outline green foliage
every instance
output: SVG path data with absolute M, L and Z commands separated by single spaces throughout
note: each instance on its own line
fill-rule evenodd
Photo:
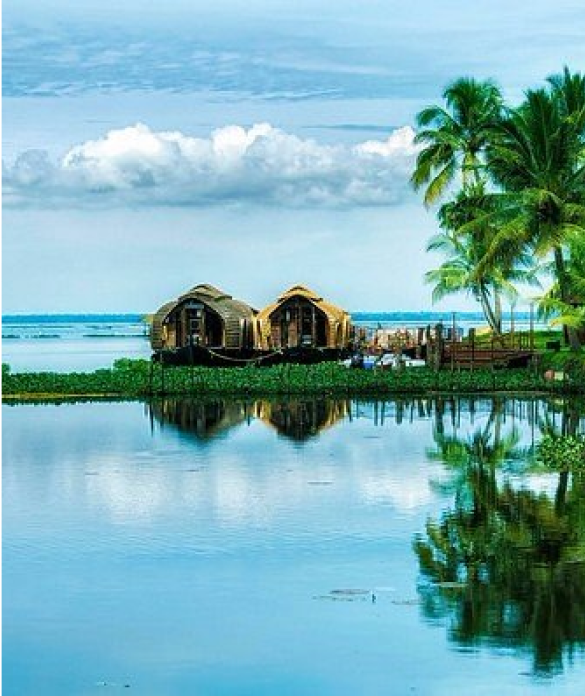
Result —
M 416 141 L 423 145 L 411 180 L 416 190 L 426 184 L 425 205 L 431 203 L 450 190 L 458 171 L 461 176 L 461 189 L 439 212 L 438 222 L 447 233 L 430 241 L 432 248 L 446 252 L 448 258 L 441 267 L 427 273 L 427 281 L 434 283 L 436 298 L 454 292 L 470 292 L 480 301 L 487 320 L 494 330 L 499 330 L 500 294 L 513 294 L 513 283 L 532 279 L 544 259 L 547 263 L 554 285 L 541 302 L 541 312 L 565 327 L 567 339 L 574 351 L 580 347 L 585 329 L 585 250 L 582 243 L 585 235 L 585 74 L 572 73 L 566 67 L 562 74 L 549 77 L 545 88 L 528 90 L 522 103 L 516 109 L 503 106 L 499 93 L 493 85 L 465 78 L 454 81 L 444 92 L 445 106 L 428 107 L 419 113 Z
M 550 383 L 528 369 L 514 369 L 493 371 L 488 369 L 456 372 L 445 371 L 437 372 L 427 368 L 406 369 L 401 371 L 348 369 L 336 363 L 324 363 L 317 365 L 282 365 L 269 368 L 246 367 L 242 368 L 166 367 L 143 360 L 125 360 L 117 361 L 112 369 L 103 369 L 90 373 L 8 373 L 4 375 L 3 391 L 5 397 L 81 396 L 140 397 L 156 394 L 179 395 L 310 395 L 358 395 L 417 394 L 433 392 L 452 393 L 547 391 L 585 391 L 585 382 Z
M 571 351 L 567 349 L 563 349 L 558 352 L 548 352 L 543 354 L 540 359 L 540 366 L 543 373 L 550 370 L 564 373 L 568 381 L 581 386 L 579 391 L 583 391 L 585 383 L 585 350 L 575 351 Z
M 457 176 L 461 175 L 464 186 L 472 182 L 478 183 L 483 162 L 483 153 L 489 138 L 490 124 L 500 116 L 502 100 L 499 88 L 492 81 L 478 81 L 472 78 L 460 78 L 449 85 L 444 92 L 445 107 L 431 106 L 424 109 L 417 115 L 417 124 L 420 128 L 415 141 L 422 145 L 411 180 L 416 190 L 425 187 L 425 205 L 431 205 L 446 193 Z
M 581 435 L 555 435 L 550 433 L 545 435 L 538 446 L 538 460 L 547 467 L 557 471 L 564 471 L 585 470 L 585 436 Z

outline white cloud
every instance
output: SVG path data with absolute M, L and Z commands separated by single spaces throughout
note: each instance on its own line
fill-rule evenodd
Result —
M 13 164 L 4 166 L 5 201 L 14 206 L 32 204 L 78 206 L 104 203 L 195 206 L 241 202 L 297 207 L 387 206 L 397 204 L 410 194 L 409 179 L 416 153 L 413 130 L 409 127 L 397 129 L 384 141 L 371 140 L 354 146 L 322 144 L 287 133 L 265 122 L 248 128 L 232 125 L 215 130 L 208 138 L 195 138 L 179 132 L 156 132 L 142 124 L 108 132 L 104 137 L 73 146 L 58 163 L 52 163 L 43 151 L 28 151 L 19 156 Z
M 411 155 L 416 155 L 418 149 L 414 142 L 414 132 L 411 127 L 408 126 L 399 128 L 392 132 L 386 141 L 370 140 L 356 146 L 356 150 L 363 154 L 379 155 L 389 157 L 402 154 Z

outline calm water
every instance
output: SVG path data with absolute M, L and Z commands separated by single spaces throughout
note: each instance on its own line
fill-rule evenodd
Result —
M 151 350 L 146 325 L 139 315 L 32 315 L 28 317 L 9 316 L 3 317 L 2 334 L 2 362 L 9 364 L 14 372 L 29 371 L 53 371 L 57 372 L 86 371 L 111 367 L 114 361 L 121 358 L 150 358 Z
M 29 339 L 3 339 L 2 361 L 9 364 L 13 372 L 41 371 L 64 372 L 78 372 L 91 371 L 102 368 L 111 368 L 115 361 L 122 358 L 139 359 L 150 359 L 152 352 L 148 337 L 132 337 L 94 338 L 89 337 Z
M 558 429 L 585 430 L 585 410 L 571 402 L 476 401 L 359 403 L 346 401 L 240 402 L 198 403 L 170 400 L 153 404 L 129 403 L 3 406 L 4 453 L 3 480 L 3 693 L 7 696 L 131 693 L 147 696 L 299 695 L 478 694 L 578 694 L 585 688 L 585 481 L 532 470 L 531 453 L 544 422 Z

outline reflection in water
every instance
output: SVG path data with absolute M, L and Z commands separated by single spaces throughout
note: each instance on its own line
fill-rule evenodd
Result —
M 347 416 L 349 409 L 349 401 L 329 398 L 324 399 L 313 398 L 309 399 L 293 399 L 279 402 L 273 401 L 259 401 L 256 405 L 256 414 L 263 422 L 276 428 L 279 433 L 294 440 L 302 441 L 318 434 L 323 430 L 334 425 Z
M 196 438 L 202 440 L 212 439 L 222 432 L 241 424 L 251 417 L 253 410 L 249 404 L 243 402 L 219 400 L 209 401 L 199 401 L 182 398 L 167 398 L 150 402 L 148 406 L 151 419 L 154 418 L 161 423 L 175 426 L 181 431 L 191 434 Z
M 519 490 L 498 473 L 503 463 L 527 455 L 518 449 L 518 433 L 514 425 L 503 432 L 505 410 L 501 401 L 495 399 L 487 422 L 470 435 L 445 434 L 438 420 L 435 429 L 436 448 L 428 452 L 432 460 L 441 459 L 453 475 L 454 507 L 438 520 L 428 520 L 425 537 L 418 535 L 414 543 L 422 575 L 427 582 L 420 587 L 424 612 L 429 618 L 450 617 L 450 638 L 463 645 L 486 642 L 499 647 L 521 647 L 534 651 L 534 671 L 548 673 L 562 668 L 564 658 L 585 647 L 585 476 L 581 473 L 558 473 L 555 494 L 537 493 L 523 486 Z M 576 403 L 567 401 L 538 419 L 541 428 L 556 428 L 566 434 L 577 432 L 583 422 L 583 412 Z
M 547 681 L 556 696 L 580 694 L 585 676 L 583 625 L 585 482 L 577 476 L 533 475 L 530 454 L 544 427 L 585 430 L 584 412 L 562 401 L 404 398 L 380 401 L 290 399 L 269 402 L 167 399 L 145 406 L 134 401 L 3 407 L 3 694 L 56 696 L 126 691 L 144 696 L 186 694 L 322 695 L 413 693 L 537 694 L 542 692 L 541 673 L 553 674 L 574 650 L 573 667 Z M 451 641 L 429 623 L 450 624 Z M 532 676 L 524 674 L 524 662 L 534 660 L 537 670 Z M 481 651 L 459 648 L 481 644 Z
M 191 433 L 198 439 L 211 439 L 220 433 L 255 417 L 275 429 L 282 435 L 298 441 L 303 441 L 318 434 L 324 429 L 330 427 L 348 415 L 349 407 L 349 400 L 309 398 L 298 398 L 282 401 L 274 401 L 260 400 L 252 402 L 244 402 L 220 400 L 202 401 L 177 398 L 169 398 L 151 402 L 149 406 L 150 416 L 161 423 L 175 426 L 182 431 Z
M 153 401 L 148 404 L 150 418 L 193 434 L 199 439 L 208 439 L 223 431 L 257 418 L 277 430 L 280 434 L 297 441 L 304 441 L 343 421 L 364 418 L 372 421 L 375 426 L 381 426 L 390 421 L 398 425 L 407 425 L 419 420 L 432 420 L 436 447 L 428 451 L 428 458 L 458 467 L 476 450 L 485 458 L 490 447 L 496 449 L 488 456 L 503 460 L 516 459 L 521 462 L 532 453 L 525 448 L 516 448 L 519 432 L 517 426 L 532 428 L 532 445 L 541 432 L 558 429 L 566 435 L 566 424 L 571 423 L 573 428 L 585 428 L 585 406 L 577 402 L 557 399 L 552 401 L 475 397 L 466 398 L 451 397 L 447 398 L 399 397 L 386 400 L 362 401 L 325 397 L 294 397 L 253 400 L 201 399 L 170 397 Z M 461 438 L 458 433 L 461 428 L 468 430 L 467 420 L 472 426 L 487 419 L 487 423 L 469 437 Z M 502 438 L 502 429 L 511 424 L 511 430 Z M 495 439 L 493 444 L 488 443 L 493 434 Z

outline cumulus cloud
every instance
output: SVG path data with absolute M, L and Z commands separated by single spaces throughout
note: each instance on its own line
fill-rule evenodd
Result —
M 264 122 L 248 128 L 232 125 L 215 130 L 208 138 L 195 138 L 176 131 L 156 132 L 142 124 L 108 132 L 104 137 L 74 146 L 57 162 L 51 162 L 44 151 L 26 151 L 11 164 L 4 164 L 4 201 L 10 205 L 72 205 L 117 204 L 198 206 L 241 202 L 298 207 L 384 206 L 400 203 L 409 193 L 408 181 L 417 150 L 414 140 L 414 131 L 409 127 L 397 128 L 384 140 L 371 140 L 352 146 L 323 144 L 287 133 Z

